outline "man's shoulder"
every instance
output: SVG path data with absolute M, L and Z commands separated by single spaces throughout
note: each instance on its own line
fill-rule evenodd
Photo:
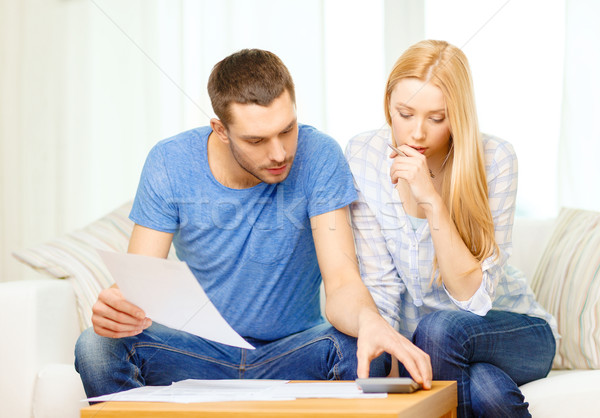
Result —
M 311 167 L 318 170 L 321 165 L 335 163 L 340 159 L 344 160 L 340 144 L 327 134 L 310 125 L 299 124 L 298 141 L 298 146 L 296 156 L 296 162 L 306 167 Z
M 210 126 L 203 126 L 181 132 L 173 136 L 161 140 L 153 147 L 156 149 L 161 149 L 168 152 L 187 152 L 192 147 L 196 147 L 201 146 L 205 143 L 208 136 L 212 131 Z
M 299 144 L 305 147 L 311 148 L 316 147 L 339 147 L 339 144 L 329 135 L 310 125 L 302 124 L 298 123 L 298 138 Z

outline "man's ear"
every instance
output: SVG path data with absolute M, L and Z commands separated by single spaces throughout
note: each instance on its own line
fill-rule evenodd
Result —
M 227 130 L 223 123 L 218 119 L 214 118 L 210 119 L 210 123 L 212 130 L 216 133 L 220 140 L 226 143 L 230 142 L 229 141 L 227 133 Z

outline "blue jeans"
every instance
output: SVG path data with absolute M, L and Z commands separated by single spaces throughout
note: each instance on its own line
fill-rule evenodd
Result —
M 82 333 L 75 347 L 75 366 L 81 377 L 86 393 L 90 397 L 113 393 L 147 385 L 159 386 L 186 379 L 242 379 L 329 380 L 354 380 L 357 376 L 356 339 L 340 332 L 328 324 L 323 324 L 278 340 L 268 342 L 247 338 L 248 342 L 254 346 L 255 350 L 236 348 L 217 343 L 155 323 L 138 336 L 116 339 L 98 336 L 91 328 Z M 391 361 L 389 355 L 382 355 L 371 362 L 371 376 L 386 376 L 389 372 Z
M 430 355 L 434 380 L 456 380 L 458 392 L 458 417 L 480 416 L 495 417 L 529 417 L 528 404 L 517 386 L 545 377 L 551 368 L 555 352 L 555 340 L 548 324 L 542 319 L 515 313 L 491 310 L 483 317 L 464 311 L 437 311 L 426 316 L 421 320 L 413 336 L 413 342 Z M 407 372 L 401 367 L 403 376 Z

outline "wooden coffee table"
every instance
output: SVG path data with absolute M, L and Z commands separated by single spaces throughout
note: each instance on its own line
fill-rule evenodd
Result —
M 421 390 L 410 394 L 390 394 L 387 398 L 371 399 L 298 399 L 291 401 L 245 401 L 183 404 L 179 403 L 131 402 L 106 402 L 83 408 L 81 412 L 81 418 L 119 418 L 142 417 L 146 418 L 171 417 L 314 417 L 320 418 L 343 417 L 415 417 L 422 418 L 433 417 L 456 418 L 457 388 L 455 381 L 434 381 L 430 391 Z

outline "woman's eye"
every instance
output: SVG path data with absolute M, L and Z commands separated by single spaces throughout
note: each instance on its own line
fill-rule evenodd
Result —
M 413 115 L 402 113 L 403 112 L 399 112 L 399 115 L 403 118 L 407 119 L 411 117 Z
M 444 121 L 444 118 L 429 118 L 435 123 L 440 123 Z

